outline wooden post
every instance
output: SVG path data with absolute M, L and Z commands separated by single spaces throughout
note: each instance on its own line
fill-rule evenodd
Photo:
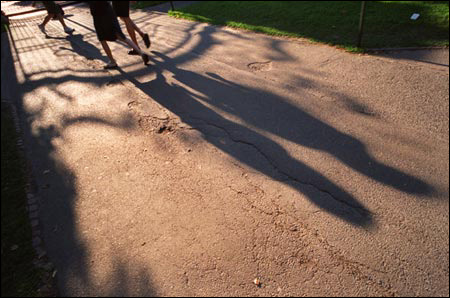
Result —
M 359 27 L 359 31 L 357 41 L 357 47 L 361 47 L 362 39 L 364 24 L 366 1 L 362 1 L 361 8 L 360 18 Z

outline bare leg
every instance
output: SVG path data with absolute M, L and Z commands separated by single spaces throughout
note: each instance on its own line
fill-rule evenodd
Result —
M 133 23 L 130 18 L 126 17 L 120 17 L 125 24 L 128 32 L 131 39 L 138 48 L 139 48 L 135 33 L 135 29 L 134 28 Z
M 111 63 L 116 63 L 116 62 L 113 56 L 109 46 L 107 42 L 108 41 L 100 41 L 103 48 L 105 52 L 110 60 Z
M 65 23 L 62 15 L 61 14 L 57 14 L 57 17 L 60 22 L 65 30 L 66 26 L 67 27 Z
M 145 33 L 140 30 L 134 22 L 130 19 L 131 24 L 132 24 L 135 31 L 139 33 L 145 44 L 148 49 L 151 45 L 151 42 L 148 34 Z
M 137 52 L 142 58 L 145 65 L 147 65 L 149 61 L 149 59 L 148 55 L 141 50 L 134 42 L 127 38 L 123 38 L 119 36 L 117 36 L 118 40 L 126 43 L 127 44 Z
M 127 44 L 133 49 L 141 55 L 144 54 L 142 51 L 134 42 L 127 38 L 124 38 L 117 36 L 118 40 L 119 40 Z
M 66 25 L 62 14 L 57 14 L 56 16 L 58 20 L 59 20 L 62 25 L 65 32 L 70 34 L 71 33 L 75 30 L 71 28 Z
M 40 25 L 44 27 L 45 27 L 45 26 L 54 16 L 54 14 L 50 14 L 50 12 L 45 18 L 43 21 L 44 22 Z
M 131 22 L 133 26 L 135 31 L 138 32 L 141 37 L 145 36 L 144 35 L 144 34 L 130 18 L 130 22 Z

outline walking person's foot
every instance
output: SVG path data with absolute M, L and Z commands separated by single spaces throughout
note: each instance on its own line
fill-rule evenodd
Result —
M 65 27 L 64 30 L 64 32 L 70 34 L 74 32 L 76 30 L 74 29 L 69 27 Z
M 110 61 L 110 62 L 102 68 L 107 69 L 114 69 L 118 67 L 117 63 L 114 61 Z
M 149 48 L 151 44 L 151 42 L 149 38 L 149 36 L 146 32 L 146 34 L 144 34 L 143 39 L 145 44 L 147 48 Z
M 38 27 L 42 33 L 46 34 L 45 26 L 43 24 L 39 24 Z
M 147 54 L 143 53 L 141 56 L 143 60 L 144 64 L 144 65 L 148 65 L 149 60 L 149 56 Z
M 128 51 L 128 55 L 139 55 L 139 54 L 136 50 L 132 49 L 133 50 Z

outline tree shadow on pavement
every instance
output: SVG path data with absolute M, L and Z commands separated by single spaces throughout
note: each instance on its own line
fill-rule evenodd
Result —
M 69 115 L 63 116 L 61 125 L 38 125 L 39 121 L 45 118 L 47 105 L 43 104 L 39 109 L 29 111 L 24 105 L 25 96 L 36 88 L 46 86 L 50 91 L 54 81 L 49 77 L 33 80 L 33 75 L 41 75 L 45 72 L 33 72 L 26 69 L 27 65 L 21 61 L 20 49 L 12 38 L 13 34 L 9 31 L 9 37 L 6 33 L 2 34 L 1 52 L 2 70 L 2 98 L 13 103 L 17 108 L 26 146 L 26 155 L 33 178 L 31 191 L 38 198 L 39 206 L 39 217 L 41 224 L 41 236 L 44 242 L 47 253 L 56 269 L 55 277 L 60 295 L 65 296 L 81 295 L 90 296 L 157 296 L 148 268 L 138 264 L 130 268 L 120 255 L 114 255 L 111 261 L 114 265 L 110 272 L 106 274 L 108 280 L 96 281 L 91 271 L 89 261 L 91 252 L 87 247 L 77 224 L 78 220 L 75 209 L 77 197 L 77 177 L 74 171 L 68 167 L 58 153 L 57 142 L 64 142 L 64 130 L 74 124 L 85 123 L 93 123 L 97 125 L 129 131 L 135 128 L 135 124 L 128 115 L 120 116 L 118 121 L 112 121 L 93 115 Z M 104 84 L 110 80 L 109 75 L 96 79 L 96 84 Z M 77 79 L 77 76 L 68 76 L 56 81 L 62 83 Z M 74 100 L 70 95 L 58 96 L 63 101 L 69 101 Z M 80 82 L 89 82 L 88 78 Z

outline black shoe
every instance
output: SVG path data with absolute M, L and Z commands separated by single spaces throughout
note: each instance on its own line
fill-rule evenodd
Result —
M 139 53 L 133 49 L 129 51 L 128 50 L 128 55 L 139 55 Z
M 151 44 L 148 34 L 144 34 L 143 39 L 145 44 L 147 48 L 149 48 Z
M 144 53 L 145 54 L 141 54 L 143 55 L 141 56 L 144 62 L 144 65 L 148 65 L 149 60 L 149 56 L 148 55 Z
M 110 62 L 102 68 L 106 69 L 105 70 L 118 68 L 118 66 L 116 62 Z

